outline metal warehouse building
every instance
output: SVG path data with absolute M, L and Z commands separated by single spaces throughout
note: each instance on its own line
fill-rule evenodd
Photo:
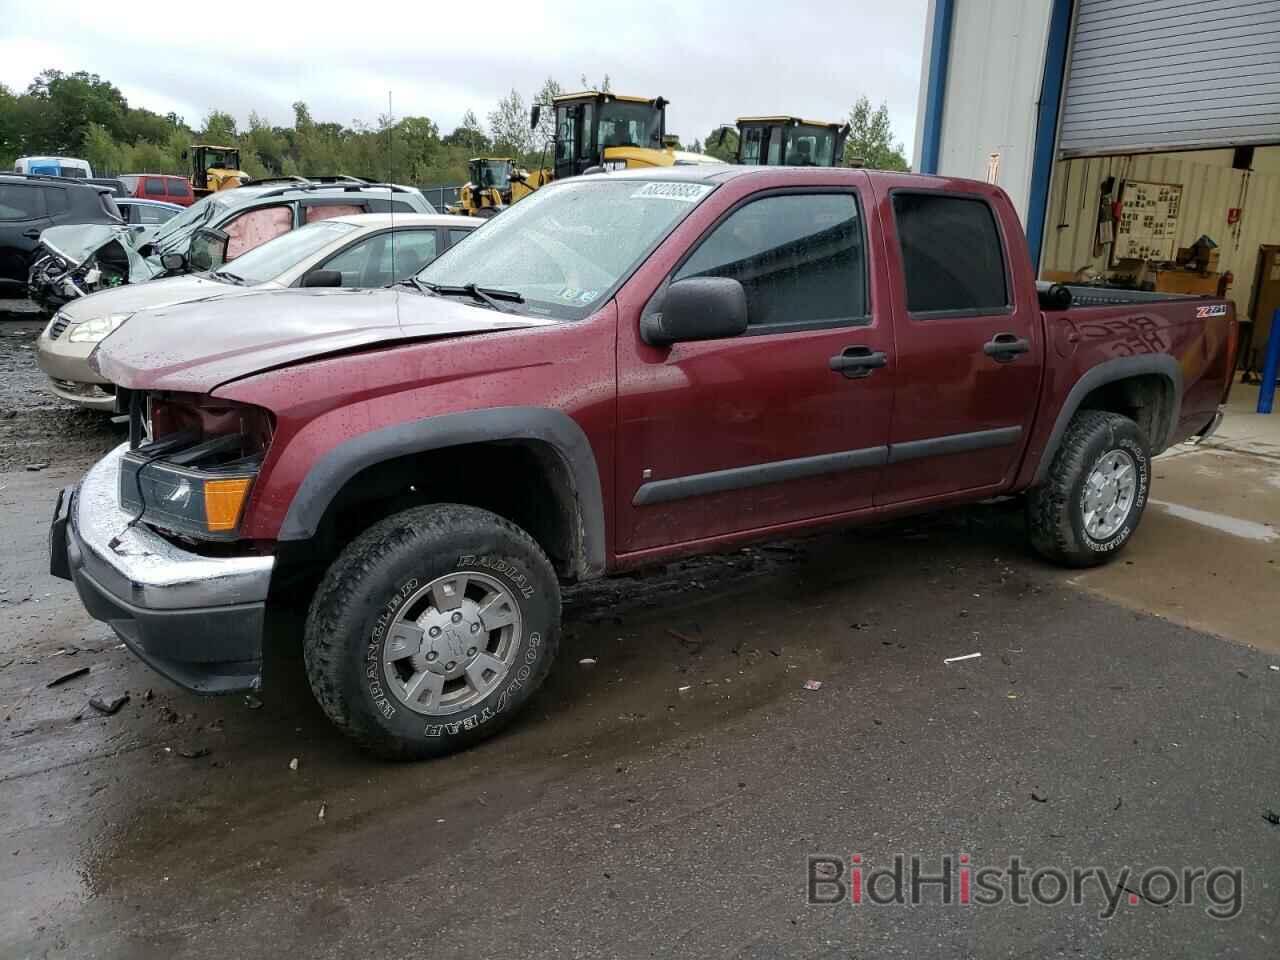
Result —
M 1236 301 L 1242 320 L 1254 319 L 1253 356 L 1268 334 L 1270 315 L 1280 304 L 1280 0 L 930 0 L 913 167 L 923 172 L 969 177 L 997 183 L 1010 194 L 1021 214 L 1041 278 L 1133 286 L 1170 292 L 1225 293 Z

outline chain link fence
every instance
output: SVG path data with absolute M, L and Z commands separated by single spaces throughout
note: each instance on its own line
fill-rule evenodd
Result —
M 460 197 L 461 184 L 454 186 L 418 186 L 424 197 L 439 213 L 445 213 L 448 206 L 457 203 Z

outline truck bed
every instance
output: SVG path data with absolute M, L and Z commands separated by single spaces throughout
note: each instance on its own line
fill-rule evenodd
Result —
M 1081 284 L 1063 284 L 1037 281 L 1037 290 L 1041 298 L 1042 305 L 1049 309 L 1064 310 L 1073 307 L 1086 307 L 1143 304 L 1199 300 L 1212 300 L 1217 298 L 1191 294 L 1176 294 L 1137 290 L 1099 285 Z M 1053 298 L 1056 291 L 1063 291 L 1070 293 L 1070 303 L 1057 298 L 1046 302 L 1046 297 Z

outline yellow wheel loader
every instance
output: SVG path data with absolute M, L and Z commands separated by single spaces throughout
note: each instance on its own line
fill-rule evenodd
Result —
M 182 158 L 191 160 L 192 168 L 190 179 L 194 193 L 198 198 L 214 192 L 241 186 L 252 178 L 240 169 L 240 150 L 236 147 L 212 145 L 193 145 L 189 151 L 183 151 Z
M 739 117 L 736 122 L 738 141 L 736 163 L 750 165 L 813 166 L 829 167 L 842 165 L 845 142 L 850 131 L 850 125 L 809 120 L 788 116 Z M 731 127 L 721 127 L 717 142 L 722 146 Z
M 447 213 L 490 218 L 545 183 L 542 170 L 532 174 L 517 166 L 513 158 L 476 157 L 468 161 L 468 182 L 461 187 L 458 203 L 447 207 Z
M 715 157 L 674 149 L 675 138 L 667 135 L 665 128 L 665 111 L 668 101 L 661 97 L 650 99 L 596 91 L 585 91 L 554 97 L 550 106 L 555 112 L 555 130 L 552 167 L 546 179 L 561 179 L 589 172 L 637 167 L 720 163 Z M 531 116 L 532 126 L 536 128 L 543 105 L 535 103 Z

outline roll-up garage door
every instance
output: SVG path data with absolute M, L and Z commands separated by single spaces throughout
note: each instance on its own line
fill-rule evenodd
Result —
M 1280 142 L 1280 0 L 1078 0 L 1058 147 L 1062 155 L 1109 154 Z

